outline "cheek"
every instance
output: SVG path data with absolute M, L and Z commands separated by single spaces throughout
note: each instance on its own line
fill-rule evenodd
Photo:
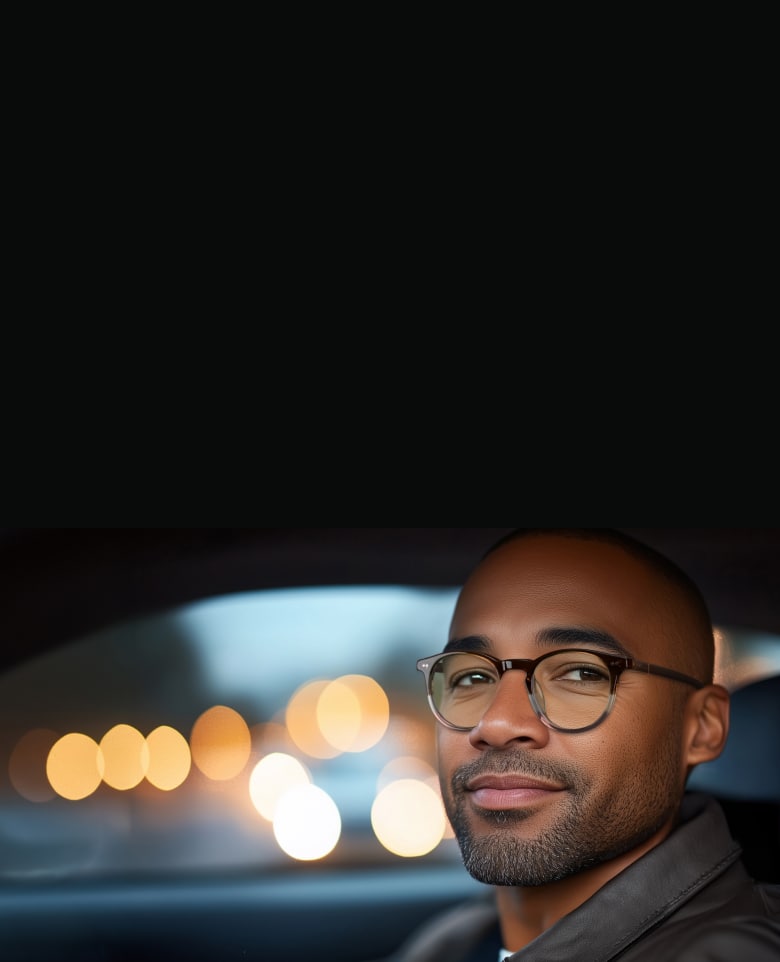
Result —
M 451 743 L 453 733 L 441 726 L 437 724 L 436 735 L 436 753 L 439 764 L 443 764 L 452 751 L 453 747 Z
M 656 768 L 660 762 L 665 765 L 681 752 L 681 714 L 679 704 L 673 699 L 648 697 L 646 692 L 635 691 L 617 703 L 606 724 L 593 731 L 597 738 L 592 749 L 604 758 L 606 776 L 619 779 L 628 772 Z
M 450 773 L 466 760 L 469 756 L 470 744 L 466 733 L 454 732 L 439 726 L 436 737 L 436 754 L 439 774 L 448 782 Z
M 627 742 L 641 742 L 654 739 L 673 730 L 679 722 L 679 705 L 673 697 L 671 690 L 650 685 L 633 684 L 623 683 L 623 690 L 618 689 L 618 695 L 612 715 L 617 725 L 624 733 Z M 661 679 L 661 685 L 666 683 Z

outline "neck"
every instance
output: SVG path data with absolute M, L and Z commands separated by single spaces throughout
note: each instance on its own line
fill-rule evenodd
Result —
M 610 861 L 581 872 L 563 880 L 535 887 L 499 886 L 495 888 L 503 945 L 512 952 L 516 952 L 581 905 L 613 878 L 661 841 L 668 834 L 669 828 L 657 834 L 641 846 Z

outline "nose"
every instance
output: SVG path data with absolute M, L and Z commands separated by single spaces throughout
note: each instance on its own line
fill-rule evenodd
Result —
M 503 674 L 497 685 L 494 699 L 477 724 L 469 733 L 469 740 L 475 748 L 500 748 L 518 740 L 525 742 L 527 747 L 543 747 L 549 740 L 550 730 L 539 718 L 534 711 L 526 684 L 526 674 L 523 670 L 513 669 Z

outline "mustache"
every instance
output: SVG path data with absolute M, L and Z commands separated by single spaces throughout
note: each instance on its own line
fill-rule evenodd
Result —
M 467 782 L 477 776 L 489 774 L 513 774 L 561 784 L 568 787 L 577 786 L 582 783 L 581 773 L 573 766 L 562 762 L 551 763 L 524 752 L 503 752 L 489 752 L 472 761 L 459 766 L 454 772 L 451 778 L 451 787 L 455 793 L 463 791 Z

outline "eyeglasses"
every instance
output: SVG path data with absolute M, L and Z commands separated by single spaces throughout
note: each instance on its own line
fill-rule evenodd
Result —
M 536 659 L 498 659 L 490 655 L 461 651 L 452 651 L 419 659 L 415 665 L 425 678 L 429 705 L 438 721 L 452 730 L 467 731 L 476 726 L 495 699 L 500 679 L 509 670 L 523 670 L 531 706 L 538 718 L 550 728 L 564 732 L 579 732 L 593 728 L 605 719 L 614 706 L 618 679 L 624 670 L 639 671 L 686 683 L 700 689 L 705 685 L 691 677 L 673 670 L 632 659 L 577 649 L 565 649 L 547 653 Z

